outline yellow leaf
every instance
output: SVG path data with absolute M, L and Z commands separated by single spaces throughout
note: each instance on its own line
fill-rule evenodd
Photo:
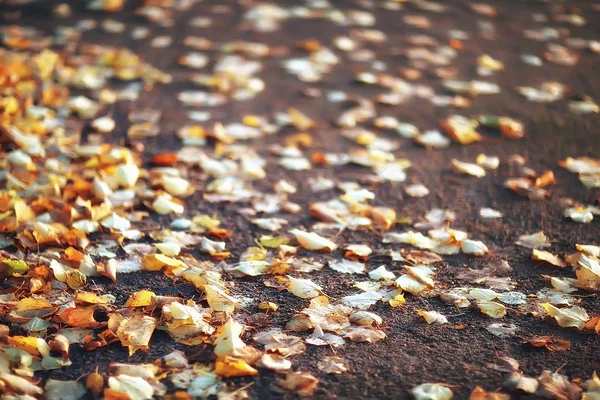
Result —
M 19 199 L 15 201 L 14 206 L 15 214 L 17 223 L 22 222 L 26 222 L 31 220 L 35 218 L 35 214 L 33 210 L 26 204 L 24 200 Z
M 21 349 L 34 356 L 45 355 L 49 354 L 49 348 L 45 341 L 42 339 L 31 336 L 28 337 L 24 336 L 11 336 L 7 337 L 9 345 L 15 348 Z
M 66 282 L 68 286 L 72 289 L 77 290 L 82 289 L 85 285 L 87 281 L 87 277 L 82 273 L 78 270 L 73 269 L 68 272 L 66 278 Z
M 18 313 L 28 311 L 44 309 L 53 307 L 53 305 L 47 301 L 43 299 L 37 298 L 24 298 L 18 302 L 16 310 Z
M 222 359 L 216 360 L 214 372 L 218 375 L 226 377 L 251 376 L 257 375 L 258 371 L 246 363 L 244 360 L 226 356 Z
M 152 298 L 156 296 L 154 292 L 146 290 L 141 290 L 131 295 L 125 303 L 125 307 L 145 307 L 150 306 L 152 302 Z
M 315 126 L 315 122 L 303 113 L 295 108 L 289 108 L 288 113 L 290 116 L 294 127 L 300 131 L 304 131 L 309 129 Z
M 129 349 L 129 356 L 133 355 L 136 351 L 148 349 L 148 344 L 157 324 L 157 320 L 155 318 L 148 316 L 142 316 L 138 315 L 131 318 L 126 318 L 121 321 L 117 330 L 116 334 L 123 346 L 127 346 Z
M 503 318 L 506 314 L 506 308 L 503 304 L 496 302 L 488 300 L 480 300 L 476 302 L 481 312 L 493 318 Z
M 400 306 L 404 304 L 406 301 L 403 295 L 402 294 L 398 294 L 393 299 L 389 301 L 390 306 L 394 307 L 395 308 Z
M 108 304 L 111 302 L 109 296 L 98 296 L 97 294 L 90 292 L 80 292 L 75 295 L 73 300 L 77 303 L 94 304 Z

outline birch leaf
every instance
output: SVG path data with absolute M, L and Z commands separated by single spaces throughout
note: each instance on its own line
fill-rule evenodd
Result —
M 538 249 L 543 248 L 550 247 L 547 236 L 541 231 L 540 231 L 533 234 L 520 236 L 516 243 L 519 247 L 520 246 L 533 249 Z
M 487 300 L 480 300 L 476 302 L 481 312 L 493 318 L 503 318 L 506 314 L 506 307 L 500 303 Z
M 558 323 L 561 327 L 574 327 L 580 330 L 582 330 L 585 324 L 590 318 L 585 310 L 581 307 L 561 308 L 556 307 L 551 304 L 547 303 L 542 303 L 541 307 L 545 309 L 549 315 L 555 318 Z
M 240 301 L 224 292 L 223 290 L 218 287 L 214 285 L 204 285 L 204 290 L 206 291 L 207 301 L 210 307 L 216 311 L 224 312 L 229 315 L 231 315 Z
M 452 169 L 457 172 L 460 173 L 472 176 L 479 178 L 486 176 L 486 172 L 484 168 L 476 164 L 463 162 L 453 159 L 452 162 Z
M 120 324 L 117 330 L 116 335 L 120 340 L 123 346 L 127 346 L 129 349 L 129 356 L 133 355 L 136 351 L 148 349 L 148 344 L 157 325 L 157 321 L 155 318 L 148 316 L 135 316 L 128 319 L 124 319 Z
M 566 267 L 566 262 L 561 259 L 557 256 L 547 251 L 533 249 L 532 254 L 532 259 L 538 261 L 543 261 L 555 266 L 562 268 Z
M 217 356 L 233 355 L 236 351 L 246 347 L 246 344 L 240 339 L 243 329 L 242 325 L 230 318 L 221 328 L 220 333 L 214 342 L 215 346 L 214 351 Z
M 352 261 L 344 259 L 339 260 L 335 260 L 328 263 L 329 267 L 335 271 L 347 274 L 360 274 L 364 273 L 365 268 L 365 264 L 357 261 Z
M 417 310 L 417 313 L 429 324 L 444 324 L 448 323 L 447 317 L 440 313 L 435 311 L 431 311 Z
M 154 388 L 143 378 L 126 375 L 119 375 L 115 377 L 110 377 L 108 380 L 108 385 L 112 391 L 125 394 L 131 400 L 148 400 L 152 398 L 154 394 Z
M 290 231 L 296 238 L 302 247 L 309 250 L 322 250 L 333 251 L 337 249 L 337 245 L 332 241 L 321 236 L 313 232 L 306 232 L 298 229 L 294 229 Z
M 289 282 L 288 291 L 297 296 L 303 298 L 313 298 L 319 296 L 321 293 L 322 287 L 321 287 L 308 279 L 295 278 L 288 275 Z
M 343 299 L 343 303 L 347 306 L 364 310 L 368 309 L 369 307 L 373 305 L 382 298 L 381 294 L 373 291 L 369 291 L 355 295 L 345 296 Z

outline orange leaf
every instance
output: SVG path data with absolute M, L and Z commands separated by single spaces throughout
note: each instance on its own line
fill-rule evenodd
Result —
M 229 252 L 222 251 L 224 252 L 210 252 L 211 257 L 216 260 L 223 260 L 229 257 L 232 254 Z
M 97 329 L 106 325 L 106 322 L 100 322 L 95 320 L 94 316 L 95 308 L 87 308 L 83 309 L 77 308 L 69 308 L 60 314 L 59 318 L 66 324 L 73 327 Z
M 172 166 L 176 164 L 177 160 L 177 154 L 173 153 L 160 153 L 162 154 L 157 154 L 152 157 L 151 162 L 151 163 L 155 165 L 168 166 Z
M 569 341 L 548 336 L 549 337 L 535 337 L 526 342 L 535 347 L 544 347 L 550 351 L 564 351 L 570 349 L 570 343 Z
M 591 331 L 595 331 L 596 334 L 600 334 L 600 316 L 598 316 L 593 318 L 586 322 L 583 329 L 586 330 Z
M 81 252 L 72 247 L 68 247 L 65 251 L 65 259 L 69 261 L 81 262 L 80 261 L 86 256 Z
M 208 231 L 208 234 L 215 236 L 221 239 L 227 239 L 231 237 L 233 235 L 228 230 L 219 228 L 213 228 Z
M 131 400 L 130 396 L 125 393 L 114 391 L 108 388 L 104 388 L 104 397 L 102 397 L 106 400 Z

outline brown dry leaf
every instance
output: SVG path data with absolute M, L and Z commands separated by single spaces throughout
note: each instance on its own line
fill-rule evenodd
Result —
M 525 376 L 519 372 L 512 372 L 505 381 L 504 386 L 507 388 L 514 390 L 519 390 L 528 393 L 532 394 L 536 392 L 539 385 L 537 380 L 531 377 Z
M 279 379 L 278 382 L 280 386 L 284 388 L 295 392 L 301 396 L 311 396 L 316 388 L 318 384 L 319 380 L 311 374 L 304 372 L 297 371 L 297 372 L 288 373 L 284 379 Z
M 353 327 L 348 328 L 344 334 L 344 336 L 354 342 L 365 342 L 372 343 L 377 342 L 386 338 L 387 336 L 383 331 L 369 327 L 357 327 L 353 326 Z
M 341 357 L 335 356 L 325 356 L 318 362 L 317 367 L 321 372 L 328 374 L 341 374 L 348 371 L 347 360 Z
M 550 351 L 565 351 L 570 349 L 571 343 L 567 340 L 557 338 L 550 336 L 542 336 L 538 337 L 535 337 L 525 342 L 535 347 L 544 347 Z
M 489 392 L 479 386 L 474 389 L 469 398 L 469 400 L 510 400 L 510 395 L 502 393 L 496 392 Z
M 533 249 L 532 254 L 532 260 L 542 261 L 546 262 L 558 267 L 562 268 L 566 267 L 566 262 L 559 257 L 549 252 L 541 250 Z
M 566 376 L 548 371 L 543 371 L 541 375 L 538 379 L 539 383 L 539 388 L 536 394 L 545 398 L 549 398 L 559 400 L 579 400 L 581 397 L 582 389 L 579 385 L 570 382 Z
M 297 130 L 301 131 L 305 131 L 310 129 L 315 126 L 315 122 L 303 113 L 295 108 L 288 108 L 288 114 L 290 115 L 292 123 Z
M 417 250 L 401 249 L 400 253 L 406 260 L 414 264 L 432 264 L 443 261 L 443 258 L 439 255 L 435 253 L 422 250 Z

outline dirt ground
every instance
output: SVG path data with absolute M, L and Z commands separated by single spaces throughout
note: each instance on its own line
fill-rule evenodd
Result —
M 598 54 L 583 50 L 577 66 L 568 67 L 547 63 L 538 68 L 521 63 L 521 53 L 542 54 L 543 43 L 523 39 L 523 29 L 544 25 L 532 22 L 532 13 L 546 13 L 564 6 L 562 2 L 505 1 L 491 2 L 498 11 L 495 39 L 482 39 L 475 22 L 483 18 L 472 11 L 465 0 L 444 1 L 448 11 L 439 14 L 420 11 L 409 1 L 401 12 L 378 8 L 378 2 L 331 1 L 339 9 L 355 9 L 372 2 L 377 28 L 388 35 L 387 43 L 374 46 L 378 60 L 384 61 L 391 72 L 409 65 L 403 54 L 409 33 L 421 32 L 446 42 L 448 29 L 466 30 L 470 37 L 453 65 L 462 79 L 476 78 L 474 59 L 485 52 L 503 61 L 506 69 L 489 78 L 500 85 L 502 94 L 474 97 L 472 106 L 464 110 L 435 106 L 422 98 L 397 106 L 377 106 L 381 115 L 390 115 L 424 130 L 438 128 L 440 120 L 453 113 L 475 116 L 484 113 L 508 115 L 525 123 L 526 137 L 515 142 L 485 131 L 484 142 L 468 146 L 454 144 L 443 150 L 426 149 L 406 139 L 394 155 L 411 160 L 407 183 L 423 183 L 432 193 L 424 198 L 411 198 L 402 190 L 403 184 L 383 183 L 368 187 L 376 193 L 375 203 L 395 208 L 399 214 L 418 220 L 433 207 L 455 210 L 457 217 L 452 227 L 465 230 L 488 245 L 491 254 L 482 258 L 460 255 L 445 256 L 435 280 L 442 287 L 460 286 L 457 274 L 465 268 L 481 268 L 495 260 L 507 260 L 513 268 L 512 278 L 518 283 L 516 290 L 531 294 L 549 285 L 540 275 L 572 276 L 570 269 L 561 270 L 531 261 L 531 250 L 513 245 L 519 235 L 543 230 L 552 240 L 551 253 L 571 254 L 576 243 L 599 243 L 600 223 L 580 224 L 564 219 L 562 198 L 570 198 L 586 204 L 600 204 L 600 191 L 584 188 L 575 175 L 556 164 L 569 156 L 600 157 L 600 114 L 577 115 L 569 111 L 565 101 L 546 104 L 531 103 L 515 91 L 516 86 L 534 86 L 553 79 L 569 86 L 568 99 L 586 94 L 600 101 L 600 80 L 597 73 Z M 411 388 L 423 382 L 448 383 L 457 398 L 466 399 L 476 385 L 492 391 L 502 387 L 506 375 L 488 367 L 499 355 L 517 358 L 524 373 L 536 377 L 544 370 L 559 371 L 571 378 L 589 379 L 594 371 L 600 369 L 600 338 L 596 335 L 559 327 L 553 319 L 541 319 L 510 310 L 502 322 L 515 324 L 520 328 L 513 338 L 497 338 L 485 330 L 492 320 L 472 309 L 458 310 L 436 298 L 411 297 L 402 308 L 393 308 L 380 302 L 370 309 L 382 317 L 386 339 L 374 344 L 349 342 L 340 349 L 309 346 L 306 352 L 293 359 L 294 367 L 318 376 L 319 384 L 313 396 L 319 399 L 407 399 Z M 188 50 L 181 44 L 186 35 L 197 34 L 219 43 L 239 39 L 261 42 L 290 52 L 284 56 L 273 55 L 263 59 L 263 69 L 259 74 L 267 88 L 253 100 L 232 102 L 211 109 L 214 121 L 233 122 L 248 114 L 269 116 L 294 106 L 318 122 L 310 151 L 346 152 L 353 144 L 340 136 L 334 120 L 347 105 L 303 95 L 307 86 L 373 97 L 381 88 L 357 84 L 352 72 L 365 66 L 354 62 L 343 62 L 316 84 L 299 81 L 279 66 L 284 58 L 303 53 L 290 44 L 311 38 L 325 43 L 349 29 L 321 20 L 290 19 L 275 33 L 261 33 L 243 26 L 244 1 L 201 1 L 188 12 L 175 14 L 176 24 L 172 29 L 149 25 L 153 35 L 170 35 L 174 45 L 161 49 L 151 48 L 146 41 L 134 41 L 126 35 L 108 35 L 96 30 L 84 33 L 84 42 L 124 46 L 141 55 L 148 62 L 173 75 L 174 83 L 156 86 L 135 103 L 120 102 L 113 106 L 117 127 L 110 141 L 125 144 L 126 114 L 134 108 L 162 109 L 159 137 L 144 140 L 146 162 L 154 154 L 182 147 L 174 132 L 186 121 L 188 110 L 177 101 L 176 94 L 189 88 L 189 70 L 176 62 Z M 451 159 L 472 160 L 480 153 L 497 155 L 503 161 L 513 154 L 521 154 L 535 171 L 553 170 L 557 180 L 548 199 L 532 202 L 502 187 L 509 170 L 505 163 L 482 180 L 456 174 L 450 169 Z M 116 361 L 139 363 L 151 362 L 177 348 L 198 361 L 209 361 L 213 356 L 211 346 L 187 347 L 173 342 L 165 332 L 155 332 L 148 350 L 128 357 L 127 350 L 117 343 L 90 353 L 72 345 L 73 366 L 38 374 L 41 379 L 76 379 Z M 314 221 L 306 211 L 311 202 L 332 198 L 332 191 L 311 193 L 306 178 L 320 176 L 356 181 L 369 173 L 353 165 L 332 168 L 316 166 L 310 171 L 292 172 L 278 167 L 275 157 L 268 156 L 267 178 L 254 185 L 263 191 L 283 177 L 298 185 L 298 191 L 289 197 L 305 211 L 288 217 L 294 226 L 309 226 Z M 116 283 L 104 278 L 93 279 L 94 285 L 116 296 L 120 305 L 133 293 L 146 288 L 158 294 L 200 299 L 202 294 L 184 282 L 175 282 L 156 271 L 120 275 Z M 201 189 L 187 200 L 189 214 L 218 212 L 224 226 L 234 234 L 227 244 L 235 258 L 263 232 L 237 213 L 235 204 L 213 204 L 203 201 Z M 309 301 L 263 286 L 264 277 L 234 279 L 233 294 L 277 303 L 280 310 L 266 317 L 273 326 L 282 326 Z M 105 14 L 74 8 L 74 16 L 62 21 L 49 16 L 50 7 L 26 6 L 16 24 L 51 31 L 59 24 L 68 25 L 84 17 L 100 20 Z M 234 378 L 235 387 L 251 384 L 247 390 L 252 399 L 298 398 L 276 384 L 277 373 L 262 369 L 256 378 Z M 600 40 L 600 14 L 591 1 L 568 1 L 588 22 L 583 27 L 555 23 L 551 26 L 567 26 L 573 37 Z M 332 299 L 357 292 L 352 286 L 356 278 L 326 268 L 310 275 Z M 386 245 L 371 231 L 345 231 L 336 239 L 337 243 L 368 243 L 376 250 L 405 247 L 397 244 Z M 523 344 L 528 338 L 551 335 L 571 342 L 571 350 L 553 352 Z M 348 359 L 348 373 L 327 376 L 316 367 L 322 356 L 335 354 Z M 450 325 L 426 325 L 414 310 L 433 309 L 449 315 Z M 401 14 L 411 12 L 427 15 L 433 25 L 424 31 L 399 22 Z M 265 154 L 268 146 L 297 132 L 291 130 L 254 141 L 259 153 Z M 600 312 L 600 300 L 596 293 L 583 293 L 580 305 L 594 315 Z M 241 311 L 242 321 L 259 330 L 265 324 L 254 321 L 258 302 Z M 144 25 L 143 20 L 132 14 L 133 3 L 123 12 L 110 17 L 130 24 Z M 485 220 L 478 217 L 480 207 L 491 207 L 505 214 L 502 219 Z M 203 29 L 189 27 L 190 18 L 210 15 L 213 25 Z M 382 264 L 396 272 L 401 265 L 380 257 L 368 261 L 369 271 Z M 443 92 L 440 79 L 427 72 L 419 81 Z M 377 129 L 379 135 L 397 140 L 397 134 Z M 153 217 L 156 224 L 168 224 L 169 218 Z M 513 398 L 536 398 L 515 392 L 509 392 Z M 278 1 L 279 6 L 291 6 L 300 2 Z M 222 14 L 217 6 L 227 6 Z

